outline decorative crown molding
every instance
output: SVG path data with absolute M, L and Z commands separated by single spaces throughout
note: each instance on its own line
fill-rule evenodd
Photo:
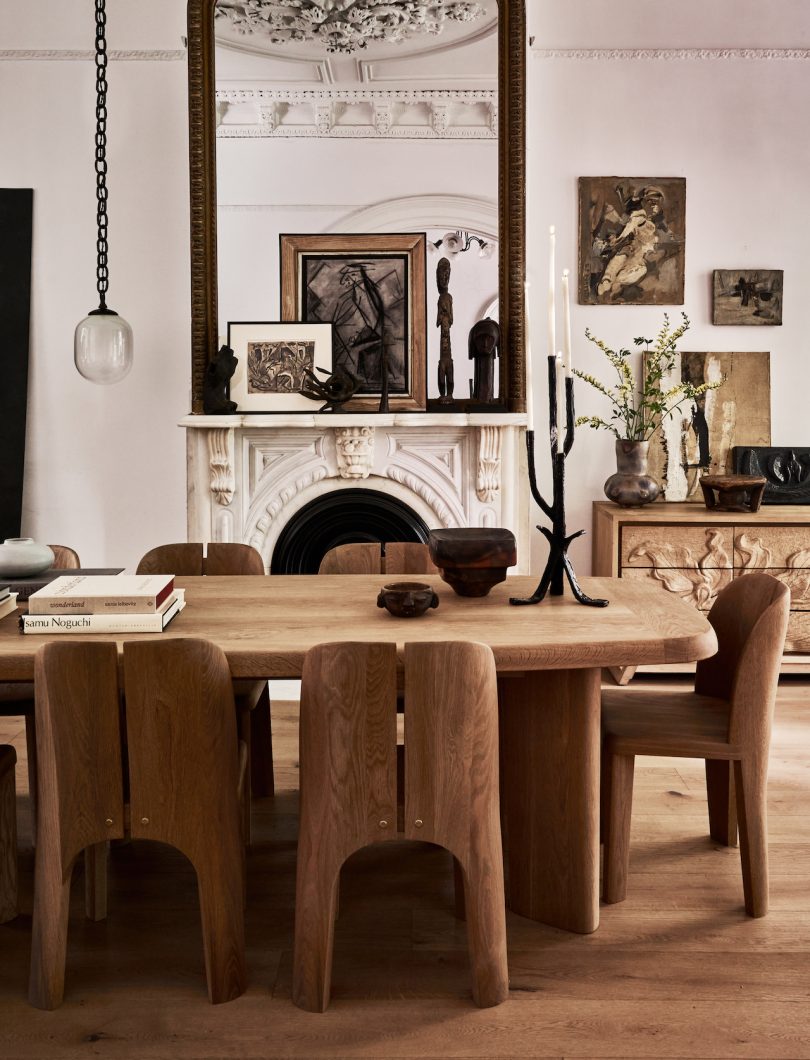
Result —
M 810 60 L 810 49 L 798 48 L 712 48 L 636 49 L 624 48 L 604 49 L 594 48 L 554 49 L 532 48 L 532 54 L 542 60 L 617 61 L 639 60 L 650 61 L 721 60 Z
M 487 89 L 446 90 L 312 89 L 273 89 L 250 86 L 217 88 L 218 138 L 269 137 L 318 137 L 359 138 L 370 137 L 452 139 L 497 139 L 498 92 Z M 250 107 L 254 113 L 240 115 L 231 123 L 227 121 L 229 108 Z M 294 123 L 286 117 L 289 107 L 296 107 Z M 464 108 L 479 108 L 470 121 L 470 112 Z M 302 116 L 301 106 L 309 108 Z
M 83 61 L 94 60 L 96 54 L 91 50 L 49 49 L 0 49 L 0 60 L 17 61 Z M 170 50 L 159 49 L 143 50 L 111 50 L 107 53 L 109 59 L 120 61 L 185 61 L 187 54 L 186 49 Z

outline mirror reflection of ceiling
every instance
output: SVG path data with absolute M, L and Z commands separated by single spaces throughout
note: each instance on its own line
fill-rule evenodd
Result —
M 242 0 L 220 0 L 215 14 L 217 38 L 225 41 L 237 35 L 250 37 L 255 47 L 265 50 L 280 45 L 311 41 L 324 46 L 327 51 L 350 54 L 378 43 L 400 45 L 424 34 L 439 36 L 454 23 L 461 24 L 474 22 L 485 17 L 484 7 L 472 0 L 333 0 Z
M 218 137 L 296 136 L 495 139 L 497 135 L 498 0 L 298 0 L 294 4 L 280 0 L 218 0 L 215 13 Z

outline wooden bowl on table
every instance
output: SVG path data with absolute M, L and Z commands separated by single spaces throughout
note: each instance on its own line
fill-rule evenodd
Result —
M 515 538 L 511 531 L 503 528 L 452 528 L 431 531 L 428 542 L 431 559 L 440 572 L 442 578 L 461 596 L 480 597 L 486 596 L 493 586 L 505 580 L 508 568 L 517 562 Z

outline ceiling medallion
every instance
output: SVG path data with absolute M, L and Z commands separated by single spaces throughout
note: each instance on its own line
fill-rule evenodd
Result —
M 484 15 L 486 10 L 479 4 L 470 0 L 219 0 L 215 8 L 215 18 L 229 22 L 238 33 L 249 35 L 258 34 L 268 37 L 271 44 L 313 41 L 324 44 L 329 52 L 348 53 L 365 48 L 371 42 L 401 43 L 420 33 L 440 34 L 446 21 L 470 22 Z

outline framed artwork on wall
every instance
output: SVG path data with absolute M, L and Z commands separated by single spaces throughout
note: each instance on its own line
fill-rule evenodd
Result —
M 755 270 L 738 269 L 734 270 L 713 270 L 713 325 L 782 325 L 783 287 L 784 270 Z
M 426 402 L 426 234 L 382 234 L 360 235 L 328 234 L 280 236 L 281 274 L 281 315 L 284 320 L 326 324 L 334 328 L 333 369 L 344 368 L 361 382 L 356 396 L 346 403 L 346 410 L 377 409 L 380 398 L 384 347 L 387 354 L 389 402 L 391 410 L 424 410 Z
M 578 299 L 580 304 L 599 305 L 682 305 L 684 301 L 685 225 L 686 179 L 678 178 L 580 177 L 579 182 L 579 272 Z
M 741 445 L 754 446 L 770 445 L 771 432 L 770 385 L 770 354 L 766 352 L 678 352 L 671 380 L 672 384 L 689 381 L 695 384 L 722 380 L 722 385 L 683 405 L 651 438 L 649 453 L 649 472 L 660 484 L 666 501 L 702 501 L 700 475 L 704 471 L 722 475 L 732 470 L 732 447 Z
M 318 406 L 299 392 L 308 372 L 314 372 L 316 366 L 331 371 L 333 353 L 332 328 L 331 324 L 309 324 L 281 322 L 228 322 L 228 342 L 238 361 L 230 386 L 230 398 L 236 402 L 239 412 L 314 412 Z

